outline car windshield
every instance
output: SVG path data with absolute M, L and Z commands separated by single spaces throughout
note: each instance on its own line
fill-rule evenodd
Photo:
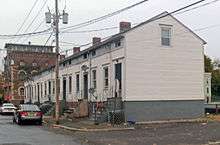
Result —
M 3 104 L 3 107 L 14 107 L 14 105 L 12 104 Z
M 22 110 L 27 111 L 39 111 L 41 110 L 37 107 L 39 106 L 33 105 L 22 105 L 21 108 Z

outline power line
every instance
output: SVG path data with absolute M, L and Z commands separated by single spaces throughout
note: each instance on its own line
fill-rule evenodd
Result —
M 96 23 L 105 19 L 113 16 L 123 12 L 137 6 L 146 2 L 150 0 L 143 0 L 143 1 L 136 3 L 132 5 L 119 10 L 108 14 L 94 19 L 81 23 L 71 26 L 63 28 L 61 28 L 61 30 L 65 30 L 64 32 L 68 30 L 71 30 L 80 28 Z
M 17 31 L 16 34 L 18 34 L 23 27 L 29 17 L 32 12 L 38 1 L 39 0 L 35 0 L 35 1 L 29 12 L 25 18 L 23 22 Z
M 44 22 L 44 20 L 42 21 L 41 22 L 36 28 L 37 29 L 33 29 L 35 30 L 31 33 L 37 32 L 37 31 L 41 26 Z M 28 37 L 21 42 L 23 43 L 30 37 Z
M 32 12 L 38 1 L 39 0 L 36 0 L 31 8 L 29 12 L 25 18 L 23 22 L 17 31 L 16 34 L 18 34 L 21 30 L 29 17 Z M 11 40 L 10 41 L 11 43 Z
M 52 32 L 46 41 L 44 45 L 45 46 L 46 46 L 53 34 L 53 32 Z
M 208 2 L 199 6 L 194 7 L 190 9 L 188 9 L 184 11 L 177 13 L 175 14 L 180 14 L 193 10 L 206 6 L 217 2 L 220 0 L 214 0 L 210 2 Z
M 45 6 L 48 0 L 45 0 L 45 1 L 40 9 L 34 18 L 25 30 L 24 33 L 25 33 L 29 30 L 31 26 L 40 14 Z M 15 42 L 17 42 L 22 38 L 20 38 Z

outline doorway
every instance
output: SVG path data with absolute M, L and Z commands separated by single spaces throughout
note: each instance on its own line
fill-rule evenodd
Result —
M 88 74 L 87 73 L 83 75 L 83 87 L 84 85 L 83 91 L 84 99 L 88 99 Z
M 115 82 L 116 86 L 115 93 L 115 97 L 122 97 L 122 63 L 119 63 L 115 64 L 115 81 L 116 83 Z
M 66 77 L 64 77 L 63 80 L 63 99 L 66 103 Z

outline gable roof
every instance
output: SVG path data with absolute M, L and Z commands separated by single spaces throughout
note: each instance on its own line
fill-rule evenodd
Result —
M 125 33 L 132 30 L 137 28 L 141 26 L 149 23 L 160 19 L 165 17 L 170 16 L 181 25 L 188 30 L 195 36 L 202 41 L 204 45 L 208 43 L 198 35 L 192 30 L 188 27 L 185 25 L 180 21 L 176 18 L 170 13 L 166 11 L 164 12 L 159 14 L 151 18 L 146 21 L 143 22 L 128 30 L 121 33 Z
M 108 43 L 119 40 L 123 38 L 124 38 L 124 34 L 137 28 L 149 23 L 160 19 L 165 17 L 170 16 L 181 25 L 184 27 L 195 36 L 203 42 L 203 44 L 207 44 L 207 42 L 199 36 L 188 27 L 181 22 L 170 13 L 166 11 L 164 12 L 159 14 L 133 27 L 132 28 L 122 32 L 116 34 L 112 36 L 108 39 L 95 45 L 91 46 L 84 50 L 79 52 L 79 53 L 74 54 L 60 61 L 60 64 L 67 62 L 67 61 L 78 57 L 93 50 L 97 49 L 102 46 Z M 54 68 L 56 66 L 53 66 L 49 68 L 38 73 L 39 74 Z

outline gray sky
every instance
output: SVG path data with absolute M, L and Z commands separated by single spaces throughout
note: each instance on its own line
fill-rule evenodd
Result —
M 216 25 L 218 26 L 212 27 L 202 31 L 196 31 L 196 33 L 208 42 L 205 48 L 206 54 L 213 58 L 220 58 L 220 18 L 220 1 L 213 4 L 175 16 L 186 25 L 193 30 L 200 28 Z M 87 30 L 92 29 L 97 29 L 118 26 L 119 21 L 129 21 L 133 23 L 139 23 L 148 19 L 164 11 L 170 12 L 174 10 L 182 7 L 186 5 L 198 1 L 196 0 L 148 0 L 150 1 L 145 3 L 127 11 L 113 17 L 86 27 L 78 29 L 73 31 Z M 60 8 L 61 13 L 64 8 L 66 2 L 66 10 L 69 14 L 69 24 L 65 25 L 61 24 L 60 27 L 64 27 L 69 26 L 83 22 L 106 14 L 117 10 L 135 3 L 142 0 L 65 0 L 59 0 Z M 18 29 L 35 1 L 36 0 L 1 0 L 0 7 L 0 34 L 15 34 Z M 118 32 L 118 28 L 113 30 L 98 32 L 77 34 L 79 33 L 63 34 L 60 36 L 60 40 L 63 41 L 81 45 L 90 42 L 92 37 L 96 36 L 104 38 Z M 44 45 L 44 44 L 49 36 L 48 34 L 45 36 L 41 36 L 24 38 L 17 40 L 18 39 L 10 40 L 4 40 L 0 39 L 0 44 L 1 48 L 4 48 L 4 44 L 8 42 L 26 43 L 27 44 L 29 40 L 34 44 L 39 44 Z M 54 0 L 48 0 L 47 4 L 41 12 L 40 14 L 31 26 L 28 32 L 33 32 L 45 18 L 44 13 L 48 10 L 48 6 L 54 12 Z M 21 33 L 24 33 L 24 31 L 31 22 L 42 6 L 45 0 L 39 0 L 29 18 L 22 29 Z M 61 44 L 61 49 L 65 50 L 73 47 L 73 45 Z M 50 27 L 50 25 L 44 23 L 38 30 L 39 31 Z M 3 58 L 4 54 L 1 50 L 0 53 L 0 58 Z M 207 0 L 203 3 L 214 1 L 212 0 Z M 49 42 L 50 45 L 52 38 Z

